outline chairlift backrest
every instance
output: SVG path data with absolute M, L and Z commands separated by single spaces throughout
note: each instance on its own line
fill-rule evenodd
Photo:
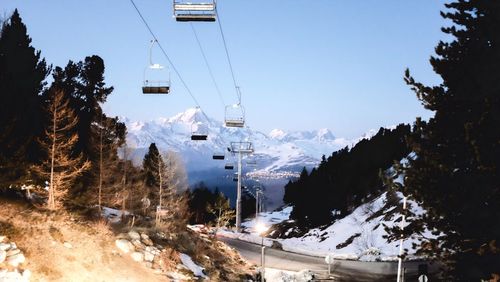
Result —
M 174 16 L 178 22 L 212 22 L 216 20 L 216 0 L 202 2 L 194 0 L 186 1 L 178 1 L 174 0 L 173 5 L 174 12 Z

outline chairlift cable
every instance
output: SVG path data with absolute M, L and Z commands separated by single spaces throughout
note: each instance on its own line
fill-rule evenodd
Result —
M 238 100 L 238 104 L 241 104 L 241 93 L 237 84 L 235 76 L 230 57 L 224 33 L 222 27 L 219 13 L 217 10 L 218 19 L 217 23 L 218 21 L 219 28 L 223 42 L 225 50 L 226 55 L 231 73 L 235 89 Z
M 191 28 L 195 37 L 201 53 L 204 59 L 205 64 L 208 70 L 219 97 L 224 107 L 226 105 L 225 103 L 219 87 L 215 79 L 215 77 L 209 63 L 205 53 L 203 49 L 197 33 L 192 23 L 190 23 Z
M 207 120 L 208 122 L 210 121 L 208 117 L 202 109 L 199 103 L 191 91 L 187 84 L 182 77 L 173 63 L 156 36 L 152 30 L 148 23 L 138 8 L 134 1 L 135 0 L 130 0 L 131 3 L 135 9 L 142 21 L 145 25 L 151 35 L 158 45 L 158 46 L 176 74 L 179 78 L 181 82 L 193 100 Z

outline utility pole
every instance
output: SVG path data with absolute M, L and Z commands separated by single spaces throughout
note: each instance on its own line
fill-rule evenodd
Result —
M 241 193 L 242 195 L 241 186 L 242 162 L 242 154 L 252 154 L 254 151 L 253 146 L 251 142 L 245 142 L 241 141 L 239 142 L 231 142 L 231 146 L 230 148 L 232 153 L 238 154 L 238 171 L 237 175 L 238 179 L 237 184 L 237 189 L 236 212 L 236 226 L 237 232 L 241 232 Z

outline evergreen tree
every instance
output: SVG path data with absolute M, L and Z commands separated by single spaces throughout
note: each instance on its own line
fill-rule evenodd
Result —
M 429 87 L 417 82 L 407 70 L 405 79 L 415 92 L 418 98 L 426 108 L 436 113 L 428 122 L 417 119 L 413 133 L 409 140 L 412 149 L 416 154 L 416 158 L 410 160 L 408 169 L 401 171 L 405 176 L 405 193 L 415 198 L 427 211 L 416 223 L 425 224 L 430 229 L 443 232 L 421 251 L 448 264 L 447 272 L 449 279 L 457 281 L 470 281 L 492 278 L 492 274 L 500 274 L 500 192 L 500 6 L 498 1 L 474 0 L 460 0 L 445 5 L 448 10 L 441 13 L 444 18 L 453 21 L 452 26 L 443 28 L 443 32 L 452 38 L 452 42 L 440 42 L 435 49 L 437 55 L 429 60 L 435 71 L 444 80 L 439 86 Z
M 147 152 L 144 157 L 142 165 L 145 185 L 149 187 L 154 187 L 159 185 L 159 179 L 158 164 L 163 167 L 163 161 L 159 151 L 155 144 L 156 143 L 151 143 Z
M 45 85 L 45 80 L 51 69 L 41 57 L 41 52 L 34 49 L 31 45 L 31 39 L 27 33 L 27 29 L 16 9 L 10 18 L 2 23 L 0 34 L 0 100 L 0 126 L 1 130 L 0 137 L 0 180 L 4 185 L 11 184 L 21 181 L 27 176 L 29 166 L 36 162 L 40 157 L 41 152 L 35 139 L 42 134 L 41 100 L 39 95 Z

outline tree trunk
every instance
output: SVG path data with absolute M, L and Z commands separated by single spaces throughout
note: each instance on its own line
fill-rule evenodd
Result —
M 57 112 L 56 103 L 54 103 L 53 119 L 52 142 L 51 147 L 52 145 L 51 152 L 51 167 L 50 178 L 49 191 L 48 208 L 51 209 L 55 209 L 54 184 L 54 174 L 55 152 L 55 145 L 57 140 L 56 139 L 56 128 Z

